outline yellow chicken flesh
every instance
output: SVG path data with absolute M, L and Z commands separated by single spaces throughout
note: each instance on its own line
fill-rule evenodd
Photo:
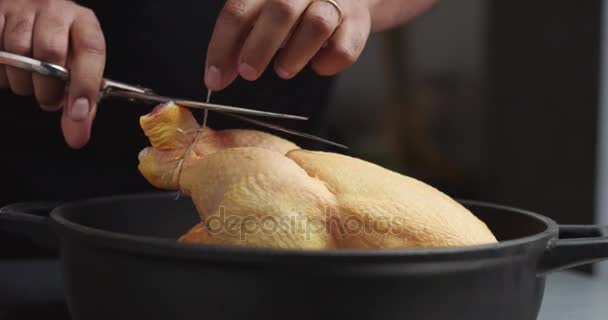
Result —
M 227 130 L 217 131 L 200 126 L 189 111 L 174 104 L 160 105 L 140 120 L 140 124 L 152 145 L 139 153 L 139 170 L 149 183 L 160 189 L 177 190 L 191 197 L 202 221 L 179 238 L 179 242 L 219 245 L 290 249 L 317 249 L 368 248 L 373 249 L 465 246 L 495 243 L 496 239 L 486 225 L 460 204 L 442 192 L 422 182 L 359 159 L 335 153 L 307 151 L 284 139 L 256 130 Z

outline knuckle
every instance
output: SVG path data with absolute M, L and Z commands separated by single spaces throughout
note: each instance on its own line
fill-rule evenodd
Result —
M 83 19 L 85 23 L 89 25 L 80 35 L 78 42 L 78 46 L 77 50 L 82 53 L 101 56 L 105 56 L 106 52 L 106 44 L 104 36 L 102 32 L 96 15 L 92 9 L 81 7 L 81 12 L 80 19 Z
M 272 15 L 277 21 L 282 22 L 295 20 L 298 16 L 298 12 L 296 6 L 296 2 L 288 0 L 277 0 L 269 2 L 268 7 Z
M 337 59 L 346 64 L 351 64 L 355 62 L 357 57 L 358 56 L 354 53 L 353 49 L 348 46 L 344 45 L 338 45 L 333 48 L 333 53 Z
M 82 35 L 75 46 L 75 49 L 78 53 L 96 56 L 106 56 L 106 47 L 105 40 L 102 34 L 95 32 L 89 32 Z
M 313 60 L 311 64 L 311 68 L 312 68 L 314 72 L 322 76 L 330 76 L 335 74 L 332 70 L 328 69 L 325 64 L 320 61 L 316 60 Z
M 29 54 L 31 50 L 30 42 L 26 39 L 20 38 L 11 38 L 11 39 L 7 41 L 5 45 L 7 50 L 8 50 L 14 53 L 21 54 Z
M 97 21 L 97 17 L 95 13 L 92 9 L 84 7 L 79 7 L 78 10 L 80 11 L 81 15 L 88 19 L 91 19 Z
M 66 54 L 66 49 L 62 48 L 60 44 L 56 42 L 47 40 L 38 45 L 35 50 L 36 52 L 36 58 L 54 63 L 61 63 L 65 60 Z
M 227 1 L 220 15 L 219 20 L 224 23 L 229 24 L 235 24 L 240 25 L 245 23 L 247 19 L 247 4 L 242 0 L 235 0 L 231 1 Z
M 12 34 L 19 35 L 30 33 L 32 32 L 33 27 L 33 23 L 31 20 L 24 17 L 21 17 L 12 26 L 8 31 L 8 32 Z
M 41 9 L 46 9 L 51 8 L 56 5 L 60 1 L 54 0 L 36 0 L 35 2 L 38 8 Z
M 33 0 L 34 4 L 37 11 L 44 14 L 50 12 L 59 13 L 63 16 L 70 16 L 79 5 L 75 4 L 72 0 Z
M 31 83 L 25 82 L 15 83 L 11 82 L 11 91 L 15 94 L 19 96 L 30 96 L 33 92 L 31 91 L 33 91 Z
M 326 17 L 320 13 L 314 12 L 315 13 L 310 13 L 306 15 L 306 20 L 313 32 L 317 34 L 328 35 L 332 33 L 334 29 L 334 24 Z
M 50 22 L 45 31 L 44 30 L 45 35 L 37 38 L 34 44 L 34 53 L 37 59 L 47 60 L 53 63 L 63 63 L 66 57 L 67 51 L 67 43 L 61 40 L 63 39 L 69 31 L 68 26 L 57 20 Z
M 30 52 L 31 48 L 31 41 L 32 29 L 33 25 L 31 21 L 27 19 L 22 18 L 13 25 L 7 30 L 5 47 L 9 50 L 19 54 L 26 54 Z
M 360 34 L 356 34 L 352 41 L 352 46 L 353 50 L 355 53 L 359 53 L 363 51 L 364 48 L 366 43 L 367 35 L 366 35 L 362 33 L 358 33 Z
M 104 38 L 99 36 L 93 36 L 89 37 L 86 37 L 82 40 L 79 48 L 77 49 L 82 53 L 98 56 L 105 56 L 106 52 L 106 48 Z
M 58 0 L 35 0 L 35 3 L 39 6 L 37 7 L 42 7 L 51 5 L 51 4 L 59 2 Z

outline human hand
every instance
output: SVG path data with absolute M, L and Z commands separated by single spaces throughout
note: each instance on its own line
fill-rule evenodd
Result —
M 326 0 L 227 0 L 225 5 L 218 18 L 208 49 L 205 73 L 205 85 L 210 89 L 216 91 L 225 88 L 239 75 L 249 81 L 257 80 L 277 54 L 273 68 L 278 76 L 284 79 L 291 79 L 309 63 L 317 74 L 327 76 L 336 74 L 353 64 L 359 57 L 368 39 L 371 27 L 370 8 L 378 0 L 334 0 L 338 8 Z
M 0 67 L 0 87 L 10 88 L 13 93 L 24 96 L 34 95 L 43 110 L 50 111 L 58 111 L 62 109 L 62 128 L 67 144 L 74 148 L 80 148 L 88 142 L 93 119 L 96 112 L 96 103 L 103 76 L 105 65 L 105 40 L 96 16 L 92 11 L 67 0 L 0 0 L 0 49 L 13 53 L 32 57 L 36 59 L 66 67 L 70 70 L 70 81 L 68 87 L 64 82 L 10 67 Z

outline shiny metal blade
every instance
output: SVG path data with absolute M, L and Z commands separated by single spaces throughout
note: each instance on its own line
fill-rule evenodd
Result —
M 218 111 L 234 113 L 246 114 L 250 115 L 268 117 L 285 119 L 298 120 L 308 120 L 308 117 L 301 116 L 297 115 L 277 113 L 273 112 L 263 111 L 245 108 L 236 107 L 216 104 L 200 102 L 184 100 L 172 100 L 177 104 L 181 106 L 194 108 L 205 109 L 212 111 Z
M 161 96 L 153 94 L 118 90 L 108 91 L 106 95 L 108 97 L 119 97 L 131 100 L 136 100 L 160 103 L 174 102 L 176 104 L 184 107 L 231 113 L 236 113 L 257 116 L 286 119 L 297 120 L 308 120 L 308 118 L 303 116 L 277 113 L 244 108 L 228 106 L 216 104 L 185 100 Z
M 276 125 L 245 117 L 233 114 L 228 113 L 220 112 L 221 113 L 234 118 L 257 125 L 279 131 L 293 135 L 324 143 L 345 149 L 349 149 L 349 147 L 345 145 L 335 142 L 313 135 L 289 129 Z
M 0 64 L 6 65 L 28 71 L 34 72 L 39 74 L 56 78 L 63 80 L 69 80 L 69 74 L 68 70 L 60 66 L 44 62 L 25 56 L 23 56 L 4 51 L 0 51 Z
M 0 51 L 0 64 L 9 66 L 32 72 L 66 81 L 70 80 L 70 75 L 69 70 L 59 65 L 52 64 L 41 61 L 25 56 L 15 54 L 3 51 Z M 109 88 L 145 93 L 149 90 L 148 89 L 128 84 L 105 78 L 104 78 L 100 89 L 103 91 Z

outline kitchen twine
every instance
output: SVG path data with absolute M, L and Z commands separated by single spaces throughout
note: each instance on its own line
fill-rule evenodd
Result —
M 178 165 L 178 174 L 177 178 L 178 186 L 179 188 L 179 182 L 181 178 L 182 173 L 184 164 L 187 157 L 193 149 L 204 130 L 206 128 L 208 116 L 208 109 L 204 109 L 204 115 L 203 120 L 201 128 L 196 130 L 196 134 L 194 139 L 185 152 Z M 207 103 L 210 103 L 210 99 L 213 91 L 208 89 L 206 100 Z M 178 190 L 175 200 L 177 200 L 182 196 L 181 190 Z M 188 133 L 178 128 L 179 131 L 184 134 Z

